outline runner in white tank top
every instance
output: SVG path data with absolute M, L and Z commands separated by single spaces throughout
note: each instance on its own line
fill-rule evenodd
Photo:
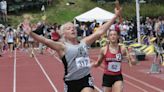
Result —
M 10 52 L 9 57 L 12 57 L 13 53 L 14 41 L 14 33 L 12 29 L 9 29 L 7 33 L 6 39 L 8 44 L 9 52 Z

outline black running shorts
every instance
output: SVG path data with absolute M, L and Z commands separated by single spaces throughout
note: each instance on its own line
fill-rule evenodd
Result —
M 117 81 L 123 81 L 123 79 L 122 74 L 118 75 L 110 75 L 104 74 L 103 77 L 103 81 L 102 86 L 107 87 L 112 87 L 113 84 Z
M 78 80 L 66 81 L 65 80 L 64 92 L 81 92 L 82 89 L 86 87 L 90 87 L 90 88 L 94 89 L 93 80 L 93 79 L 90 74 Z

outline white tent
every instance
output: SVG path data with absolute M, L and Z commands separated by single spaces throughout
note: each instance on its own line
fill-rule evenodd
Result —
M 101 23 L 110 19 L 114 16 L 114 14 L 105 10 L 98 7 L 97 7 L 93 8 L 93 9 L 86 12 L 80 15 L 75 17 L 75 19 L 79 21 L 86 22 L 90 21 L 91 22 L 95 20 L 98 22 L 102 22 Z

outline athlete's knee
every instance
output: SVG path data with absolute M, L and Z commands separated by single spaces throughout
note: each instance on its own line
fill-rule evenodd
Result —
M 110 87 L 103 87 L 103 92 L 112 92 L 112 88 Z
M 94 89 L 90 87 L 87 87 L 83 88 L 81 92 L 94 92 Z
M 112 88 L 113 91 L 116 92 L 122 92 L 123 88 L 123 81 L 119 81 L 115 82 Z

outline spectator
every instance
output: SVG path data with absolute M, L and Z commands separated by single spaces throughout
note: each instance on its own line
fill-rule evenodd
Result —
M 3 22 L 5 22 L 6 24 L 7 20 L 7 2 L 4 0 L 3 0 L 0 2 L 0 6 L 1 14 Z
M 51 39 L 54 41 L 58 41 L 60 39 L 60 35 L 59 34 L 56 30 L 57 29 L 51 29 L 52 33 L 51 31 Z
M 3 46 L 3 36 L 2 31 L 2 27 L 0 27 L 0 58 L 2 56 Z

